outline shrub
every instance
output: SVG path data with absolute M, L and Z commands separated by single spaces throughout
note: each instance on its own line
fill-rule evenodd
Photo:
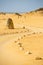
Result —
M 21 14 L 17 13 L 15 13 L 16 15 L 21 16 Z

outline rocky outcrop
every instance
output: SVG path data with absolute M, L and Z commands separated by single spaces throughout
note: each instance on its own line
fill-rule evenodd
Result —
M 7 22 L 7 25 L 8 29 L 14 29 L 14 27 L 13 22 L 11 18 L 9 18 Z

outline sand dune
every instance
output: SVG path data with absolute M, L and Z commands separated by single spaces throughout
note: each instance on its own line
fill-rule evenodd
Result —
M 43 28 L 43 8 L 41 9 L 40 9 L 36 11 L 36 10 L 31 12 L 20 14 L 14 13 L 16 14 L 11 13 L 7 13 L 3 14 L 4 13 L 0 14 L 0 30 L 1 28 L 4 29 L 2 28 L 6 29 L 7 27 L 7 22 L 8 18 L 11 18 L 13 21 L 15 29 L 16 28 L 20 28 L 18 27 L 22 28 L 23 26 L 27 27 L 31 26 L 32 27 L 36 27 L 40 28 L 38 27 Z M 21 16 L 20 17 L 20 15 L 21 15 Z M 40 22 L 40 23 L 39 24 L 39 22 Z
M 0 13 L 0 65 L 43 65 L 43 15 L 42 11 L 43 13 L 43 8 L 41 9 L 40 9 L 27 13 L 20 14 L 16 13 L 15 14 L 11 13 L 10 14 L 8 13 Z M 9 18 L 11 18 L 13 22 L 14 26 L 14 29 L 9 29 L 7 25 L 7 22 Z

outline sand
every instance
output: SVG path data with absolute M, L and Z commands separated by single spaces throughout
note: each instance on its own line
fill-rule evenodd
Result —
M 21 14 L 22 16 L 17 17 L 19 16 L 15 14 L 4 14 L 6 15 L 0 14 L 0 65 L 43 65 L 43 15 L 40 14 L 40 12 L 35 13 L 37 12 L 33 12 L 31 13 L 27 13 L 23 14 L 25 13 Z M 8 18 L 12 18 L 14 25 L 14 29 L 8 29 L 7 24 L 7 22 Z

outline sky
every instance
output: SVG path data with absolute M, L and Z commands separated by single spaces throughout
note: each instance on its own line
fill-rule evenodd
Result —
M 36 9 L 41 8 L 43 7 L 43 0 L 0 0 L 0 12 L 28 12 Z

